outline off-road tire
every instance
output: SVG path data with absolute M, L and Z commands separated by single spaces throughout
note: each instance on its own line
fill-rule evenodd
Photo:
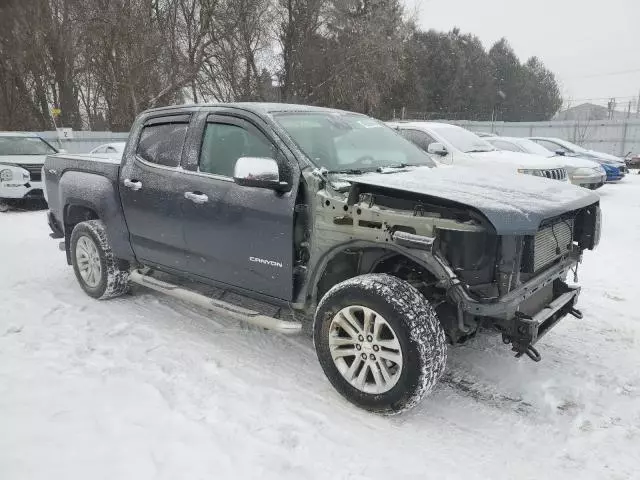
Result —
M 319 361 L 327 377 L 336 390 L 350 402 L 369 411 L 385 414 L 398 414 L 413 407 L 432 390 L 444 371 L 447 357 L 447 346 L 445 334 L 434 309 L 425 297 L 416 289 L 405 281 L 387 274 L 367 274 L 344 281 L 330 289 L 322 299 L 317 309 L 314 324 L 314 343 Z M 396 384 L 388 391 L 378 394 L 367 393 L 355 387 L 341 374 L 332 358 L 329 341 L 331 321 L 342 309 L 352 305 L 364 306 L 380 314 L 392 328 L 401 346 L 402 368 Z
M 70 240 L 70 251 L 73 268 L 79 284 L 88 295 L 97 299 L 108 299 L 123 295 L 128 291 L 129 266 L 127 262 L 115 258 L 111 249 L 103 222 L 99 220 L 89 220 L 77 224 L 73 229 Z M 94 242 L 98 252 L 101 268 L 100 280 L 95 287 L 88 285 L 81 276 L 76 256 L 76 250 L 79 238 L 87 236 Z

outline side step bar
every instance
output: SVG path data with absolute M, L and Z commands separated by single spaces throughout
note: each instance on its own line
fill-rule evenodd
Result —
M 210 310 L 217 314 L 223 315 L 230 318 L 284 334 L 297 334 L 301 332 L 302 328 L 301 322 L 287 321 L 263 315 L 255 311 L 240 307 L 221 300 L 213 299 L 199 293 L 154 278 L 144 274 L 137 270 L 132 270 L 128 279 L 132 282 L 194 305 Z

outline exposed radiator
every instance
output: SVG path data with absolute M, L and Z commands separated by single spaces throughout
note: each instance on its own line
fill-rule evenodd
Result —
M 533 247 L 533 271 L 537 271 L 551 263 L 559 257 L 571 250 L 573 238 L 573 231 L 574 219 L 568 219 L 543 228 L 535 235 Z

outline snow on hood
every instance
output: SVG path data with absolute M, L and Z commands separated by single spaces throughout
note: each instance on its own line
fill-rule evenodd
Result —
M 440 199 L 452 201 L 478 210 L 492 223 L 499 235 L 519 234 L 534 235 L 542 221 L 598 202 L 599 196 L 588 190 L 560 181 L 519 174 L 498 174 L 465 167 L 447 168 L 437 168 L 419 167 L 411 170 L 388 174 L 372 173 L 354 176 L 348 175 L 341 178 L 349 182 L 410 192 Z
M 472 158 L 489 162 L 488 168 L 492 165 L 498 164 L 511 167 L 515 170 L 519 168 L 526 169 L 555 169 L 564 167 L 562 162 L 553 157 L 546 157 L 534 154 L 495 150 L 497 151 L 479 152 L 469 153 L 465 154 Z
M 0 155 L 0 164 L 12 164 L 35 165 L 43 165 L 46 159 L 46 155 Z
M 565 167 L 573 169 L 578 168 L 590 168 L 592 169 L 600 167 L 600 164 L 594 161 L 586 159 L 587 158 L 568 156 L 557 156 L 557 160 L 562 163 Z

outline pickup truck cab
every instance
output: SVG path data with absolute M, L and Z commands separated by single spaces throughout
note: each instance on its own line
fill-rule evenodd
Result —
M 567 184 L 523 175 L 487 175 L 474 169 L 438 168 L 429 156 L 384 124 L 364 115 L 326 108 L 281 104 L 242 103 L 167 107 L 144 112 L 135 120 L 121 160 L 79 155 L 51 155 L 45 165 L 52 237 L 63 238 L 67 257 L 84 292 L 98 299 L 122 295 L 132 282 L 203 307 L 220 314 L 283 333 L 299 333 L 305 325 L 311 326 L 318 359 L 330 382 L 348 400 L 373 412 L 396 413 L 412 407 L 434 386 L 446 366 L 447 344 L 464 342 L 484 325 L 496 328 L 518 356 L 541 358 L 533 345 L 566 314 L 581 315 L 575 307 L 580 288 L 564 283 L 568 270 L 576 268 L 584 251 L 596 247 L 601 230 L 598 196 Z
M 57 153 L 56 149 L 47 142 L 35 134 L 31 133 L 11 132 L 0 132 L 0 209 L 5 210 L 12 204 L 23 200 L 44 198 L 41 173 L 46 156 Z

